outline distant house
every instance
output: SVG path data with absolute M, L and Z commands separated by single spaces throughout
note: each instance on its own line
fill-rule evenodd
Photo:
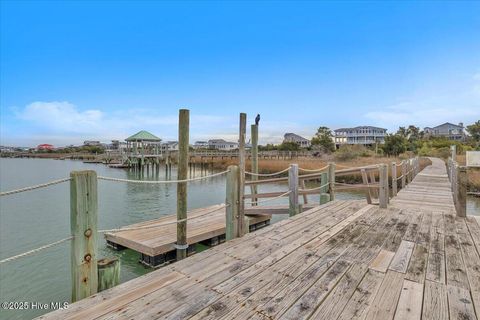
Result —
M 283 142 L 293 142 L 297 144 L 302 148 L 306 148 L 310 147 L 311 143 L 311 141 L 294 133 L 285 133 Z
M 49 144 L 41 144 L 36 147 L 37 152 L 38 151 L 48 151 L 53 150 L 56 148 L 53 145 Z
M 359 126 L 351 128 L 342 128 L 334 130 L 334 141 L 337 147 L 344 144 L 353 145 L 373 145 L 378 143 L 382 145 L 385 141 L 387 129 L 377 127 L 369 126 Z
M 196 141 L 193 146 L 194 149 L 205 149 L 209 148 L 209 143 L 206 141 Z
M 432 128 L 428 127 L 424 127 L 424 132 L 425 136 L 430 137 L 430 136 L 437 137 L 443 137 L 452 140 L 461 141 L 465 139 L 465 135 L 463 123 L 460 123 L 457 125 L 448 122 L 443 124 L 442 124 Z
M 127 144 L 126 142 L 122 142 L 118 140 L 112 140 L 110 146 L 109 144 L 108 149 L 113 150 L 123 150 L 127 148 Z
M 236 142 L 228 142 L 222 139 L 212 139 L 208 141 L 208 148 L 211 149 L 221 150 L 225 151 L 234 150 L 238 148 L 238 143 Z
M 177 141 L 168 141 L 160 144 L 160 149 L 162 152 L 171 151 L 178 151 L 179 149 L 179 145 Z
M 101 142 L 99 141 L 94 141 L 86 140 L 88 141 L 84 141 L 84 146 L 101 146 Z

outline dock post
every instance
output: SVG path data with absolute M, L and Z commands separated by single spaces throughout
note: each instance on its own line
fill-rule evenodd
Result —
M 298 200 L 298 182 L 299 184 L 298 175 L 298 164 L 291 164 L 288 173 L 289 194 L 289 216 L 293 216 L 299 213 Z
M 187 221 L 180 221 L 187 219 L 187 182 L 179 182 L 177 185 L 177 222 L 177 227 L 176 258 L 179 260 L 186 258 L 188 245 L 187 240 Z M 185 109 L 181 109 L 179 112 L 179 135 L 178 133 L 179 141 L 178 161 L 177 180 L 186 180 L 188 171 L 189 132 L 189 110 Z
M 330 196 L 330 201 L 334 201 L 335 199 L 335 163 L 333 162 L 329 162 L 328 165 L 328 174 L 329 184 L 328 188 Z
M 252 173 L 258 174 L 258 125 L 252 123 L 251 128 L 251 169 Z M 252 185 L 251 188 L 251 194 L 256 195 L 258 190 L 257 185 Z M 256 206 L 257 204 L 257 198 L 252 198 L 252 206 Z M 253 181 L 257 181 L 259 176 L 253 175 L 252 174 L 251 179 Z
M 238 223 L 239 207 L 240 203 L 239 198 L 239 166 L 233 165 L 228 167 L 227 179 L 226 184 L 226 202 L 225 200 L 226 208 L 226 239 L 227 241 L 232 239 L 238 237 Z
M 246 119 L 247 117 L 245 113 L 240 113 L 239 132 L 239 183 L 240 187 L 239 192 L 239 203 L 238 224 L 239 236 L 243 236 L 246 233 L 244 229 L 245 225 L 244 220 L 245 215 L 244 214 L 244 197 L 245 175 L 245 149 L 246 127 Z
M 451 153 L 451 158 L 453 162 L 456 162 L 456 145 L 451 145 L 450 149 Z
M 371 190 L 369 186 L 368 177 L 365 169 L 361 169 L 362 180 L 363 184 L 367 186 L 368 187 L 366 193 L 366 199 L 368 204 L 371 204 L 372 202 L 372 195 Z
M 388 200 L 388 168 L 386 164 L 381 164 L 379 167 L 379 204 L 380 208 L 387 208 Z
M 402 161 L 402 175 L 401 184 L 401 188 L 404 189 L 406 185 L 406 176 L 407 170 L 406 165 L 406 161 Z
M 73 238 L 71 245 L 72 303 L 97 293 L 98 281 L 97 256 L 97 234 L 98 208 L 97 185 L 97 176 L 95 171 L 89 170 L 87 171 L 74 171 L 70 173 L 70 212 L 71 234 Z
M 98 292 L 114 287 L 120 283 L 120 259 L 116 258 L 106 258 L 98 260 Z
M 467 168 L 463 166 L 457 166 L 457 170 L 456 174 L 457 178 L 457 186 L 456 184 L 457 192 L 457 216 L 462 217 L 466 217 L 466 211 L 467 189 Z
M 391 172 L 392 190 L 392 197 L 398 196 L 397 195 L 397 177 L 396 162 L 392 162 L 391 165 Z
M 330 201 L 330 195 L 326 192 L 328 192 L 328 186 L 326 186 L 320 189 L 320 205 L 322 205 Z M 328 180 L 328 174 L 327 172 L 323 172 L 321 175 L 320 180 L 320 185 L 323 186 L 327 184 Z

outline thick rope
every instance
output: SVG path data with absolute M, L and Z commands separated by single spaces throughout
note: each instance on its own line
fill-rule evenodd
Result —
M 189 220 L 193 220 L 211 213 L 225 208 L 229 206 L 230 205 L 222 204 L 221 206 L 210 211 L 200 214 L 200 215 L 184 219 L 167 222 L 149 225 L 144 226 L 132 227 L 128 227 L 112 229 L 98 230 L 99 233 L 111 233 L 125 231 L 126 231 L 155 228 L 168 225 L 176 224 L 182 222 L 188 221 Z
M 245 171 L 245 175 L 246 174 L 254 176 L 266 177 L 279 175 L 283 173 L 288 171 L 291 168 L 289 167 L 285 169 L 274 173 L 264 174 L 255 173 L 251 172 Z
M 71 178 L 66 178 L 62 179 L 56 180 L 49 182 L 45 183 L 31 186 L 23 188 L 13 190 L 2 192 L 0 192 L 0 196 L 4 196 L 33 190 L 42 188 L 61 183 L 71 180 Z
M 289 191 L 286 192 L 282 194 L 275 197 L 262 200 L 258 200 L 254 201 L 251 199 L 251 203 L 256 203 L 256 204 L 260 203 L 264 203 L 279 199 L 291 193 L 290 189 Z
M 313 191 L 322 189 L 328 186 L 329 186 L 330 183 L 329 182 L 325 184 L 318 187 L 313 188 L 309 189 L 299 189 L 299 191 Z
M 96 177 L 100 180 L 102 180 L 118 182 L 135 183 L 140 184 L 166 184 L 179 183 L 190 182 L 208 179 L 214 177 L 220 176 L 225 174 L 229 172 L 228 170 L 222 172 L 206 176 L 191 179 L 179 180 L 161 180 L 157 181 L 139 180 L 133 180 L 116 178 L 100 176 Z
M 299 167 L 300 172 L 301 171 L 310 172 L 320 172 L 325 170 L 329 167 L 328 165 L 321 168 L 317 169 L 308 169 Z
M 13 261 L 22 257 L 24 257 L 35 253 L 54 246 L 58 245 L 62 243 L 73 239 L 73 237 L 68 237 L 49 244 L 43 246 L 17 255 L 1 260 L 0 259 L 0 264 L 2 264 L 8 262 Z

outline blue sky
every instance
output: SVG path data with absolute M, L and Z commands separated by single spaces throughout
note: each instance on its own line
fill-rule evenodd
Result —
M 399 126 L 414 124 L 421 127 L 437 125 L 446 121 L 472 123 L 480 118 L 480 2 L 126 2 L 41 2 L 0 1 L 0 144 L 32 146 L 42 142 L 61 145 L 82 143 L 86 139 L 102 140 L 121 139 L 141 129 L 146 129 L 166 140 L 176 140 L 178 108 L 191 109 L 191 140 L 219 137 L 236 140 L 239 112 L 246 112 L 250 124 L 258 111 L 262 117 L 260 131 L 261 143 L 280 142 L 285 132 L 296 132 L 311 138 L 318 126 L 325 125 L 331 128 L 369 124 L 388 128 L 391 133 Z

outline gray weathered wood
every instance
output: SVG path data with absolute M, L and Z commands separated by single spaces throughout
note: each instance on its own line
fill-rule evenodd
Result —
M 461 166 L 457 166 L 457 174 L 456 172 L 457 180 L 457 186 L 456 184 L 457 192 L 457 216 L 462 217 L 466 217 L 466 211 L 467 189 L 467 185 L 468 181 L 467 176 L 467 170 L 466 168 Z
M 407 168 L 406 161 L 403 161 L 402 164 L 402 172 L 401 185 L 402 187 L 400 188 L 404 189 L 406 185 L 406 180 Z
M 324 204 L 330 201 L 330 195 L 326 192 L 328 192 L 329 186 L 327 185 L 328 181 L 328 174 L 327 172 L 323 172 L 321 175 L 320 180 L 320 185 L 322 186 L 326 185 L 326 186 L 320 189 L 320 197 L 319 201 L 320 205 Z
M 97 176 L 95 171 L 73 171 L 70 175 L 71 179 L 70 184 L 70 211 L 71 233 L 73 237 L 71 247 L 72 301 L 77 301 L 97 293 L 98 282 L 97 259 L 97 235 L 98 207 L 97 184 Z
M 382 163 L 379 167 L 379 202 L 380 208 L 387 208 L 388 200 L 388 178 L 387 165 L 383 164 Z
M 225 202 L 227 206 L 226 209 L 226 241 L 230 240 L 239 236 L 238 233 L 238 228 L 239 200 L 239 170 L 238 166 L 233 165 L 228 167 L 227 179 L 226 186 L 226 200 Z
M 254 173 L 258 174 L 258 125 L 252 123 L 251 128 L 251 172 Z M 251 194 L 258 194 L 257 185 L 251 185 Z M 253 181 L 257 181 L 259 176 L 253 175 L 252 174 L 251 179 Z M 252 205 L 257 205 L 257 200 L 256 198 L 252 198 Z
M 392 190 L 392 195 L 393 197 L 397 196 L 397 184 L 398 186 L 397 177 L 397 172 L 396 168 L 397 168 L 396 162 L 392 162 L 391 165 L 391 172 Z
M 98 260 L 98 292 L 108 289 L 120 284 L 120 259 L 116 258 L 105 258 Z
M 179 112 L 179 143 L 177 177 L 178 180 L 183 180 L 187 179 L 188 171 L 189 132 L 189 110 L 181 109 Z M 187 182 L 181 182 L 177 184 L 177 220 L 183 220 L 187 218 Z M 187 241 L 187 221 L 180 222 L 177 222 L 177 246 L 182 246 L 176 250 L 177 260 L 185 259 L 187 255 L 187 249 L 184 247 L 188 246 Z
M 298 182 L 299 184 L 298 175 L 298 165 L 296 164 L 292 164 L 289 169 L 288 174 L 289 194 L 289 215 L 292 216 L 296 215 L 298 212 Z
M 328 165 L 328 171 L 329 187 L 330 201 L 334 201 L 335 199 L 335 163 L 331 162 L 329 162 Z
M 361 169 L 362 181 L 364 185 L 369 185 L 368 178 L 367 174 L 365 169 Z M 366 195 L 367 203 L 370 204 L 372 203 L 371 189 L 370 188 L 366 188 Z
M 240 185 L 239 194 L 239 204 L 238 223 L 239 236 L 242 236 L 246 233 L 244 227 L 245 227 L 244 218 L 245 217 L 244 210 L 244 200 L 245 174 L 245 167 L 246 163 L 245 150 L 246 128 L 246 119 L 247 117 L 245 113 L 240 113 L 239 122 L 239 181 Z

